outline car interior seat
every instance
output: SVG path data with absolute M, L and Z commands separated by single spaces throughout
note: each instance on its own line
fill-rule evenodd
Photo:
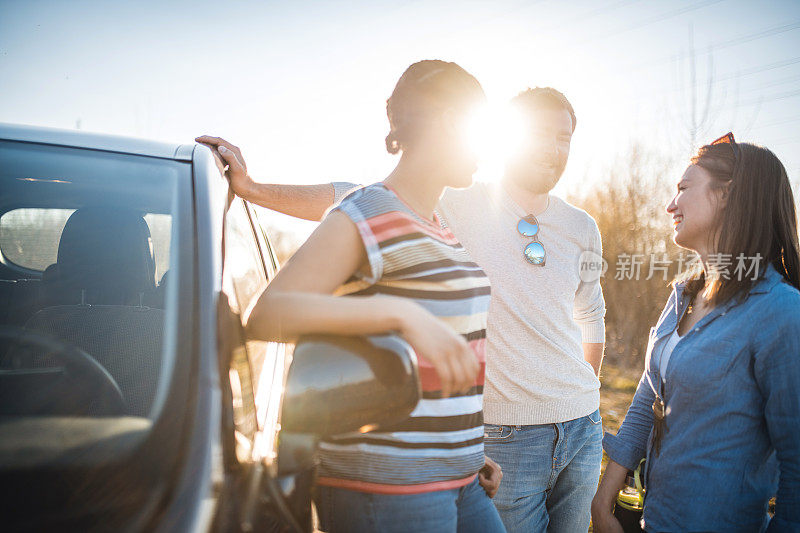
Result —
M 155 394 L 161 367 L 161 357 L 164 323 L 164 310 L 144 305 L 155 292 L 155 264 L 149 228 L 141 215 L 132 210 L 103 207 L 88 207 L 76 210 L 67 221 L 59 243 L 57 264 L 49 266 L 43 277 L 44 308 L 35 313 L 25 324 L 25 330 L 39 332 L 81 348 L 94 358 L 114 377 L 124 395 L 131 415 L 147 416 Z M 27 365 L 20 359 L 22 352 L 11 347 L 2 366 L 17 368 L 21 365 L 37 367 L 55 366 L 50 356 L 44 354 Z

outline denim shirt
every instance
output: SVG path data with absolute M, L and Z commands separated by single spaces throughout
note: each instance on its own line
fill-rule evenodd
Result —
M 662 385 L 659 362 L 663 348 L 688 306 L 683 285 L 677 284 L 648 340 L 645 369 L 626 417 L 616 436 L 606 433 L 602 445 L 612 461 L 633 470 L 644 456 L 647 460 L 644 520 L 646 531 L 800 531 L 800 294 L 770 265 L 742 303 L 737 298 L 713 309 L 682 337 L 672 352 Z M 666 404 L 666 428 L 658 457 L 652 453 L 652 441 L 654 389 Z M 770 521 L 767 513 L 768 499 L 777 494 L 775 517 Z

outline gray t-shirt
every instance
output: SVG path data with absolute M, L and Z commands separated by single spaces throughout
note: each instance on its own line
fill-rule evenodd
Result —
M 547 250 L 546 266 L 531 265 L 522 254 L 525 246 L 534 239 L 518 234 L 517 223 L 526 213 L 509 196 L 500 184 L 479 182 L 466 189 L 447 189 L 437 209 L 444 222 L 488 276 L 493 285 L 487 331 L 487 364 L 484 397 L 484 416 L 487 423 L 509 425 L 525 425 L 563 422 L 590 414 L 599 407 L 599 382 L 591 366 L 583 357 L 582 342 L 603 343 L 605 334 L 604 324 L 605 306 L 599 279 L 582 282 L 579 269 L 581 254 L 588 250 L 602 256 L 601 237 L 595 221 L 585 212 L 552 195 L 547 210 L 536 216 L 541 226 L 537 237 Z M 356 184 L 335 183 L 336 203 Z

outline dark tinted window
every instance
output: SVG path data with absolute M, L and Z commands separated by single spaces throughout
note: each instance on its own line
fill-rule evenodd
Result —
M 174 364 L 174 352 L 164 347 L 164 339 L 173 338 L 168 317 L 174 311 L 161 280 L 167 270 L 177 272 L 172 252 L 178 245 L 174 231 L 179 185 L 190 179 L 189 165 L 170 160 L 55 146 L 0 141 L 0 301 L 0 324 L 10 327 L 0 341 L 0 387 L 12 397 L 0 405 L 3 416 L 67 415 L 72 416 L 125 415 L 149 418 L 161 380 Z
M 26 269 L 37 271 L 43 271 L 57 260 L 58 247 L 63 230 L 74 209 L 47 208 L 36 207 L 14 209 L 5 213 L 0 216 L 0 251 L 6 261 Z M 169 250 L 172 218 L 171 214 L 153 213 L 146 213 L 142 216 L 149 227 L 156 264 L 156 280 L 160 280 L 169 267 Z

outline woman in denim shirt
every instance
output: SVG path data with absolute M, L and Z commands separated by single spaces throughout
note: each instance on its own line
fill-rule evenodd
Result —
M 800 291 L 797 221 L 791 188 L 783 165 L 770 150 L 750 144 L 737 144 L 731 134 L 701 148 L 678 183 L 678 191 L 666 210 L 673 216 L 675 243 L 696 252 L 700 260 L 695 269 L 674 284 L 674 289 L 648 341 L 645 370 L 623 424 L 616 436 L 607 433 L 603 443 L 610 460 L 592 506 L 594 532 L 623 531 L 612 513 L 616 495 L 626 476 L 646 456 L 646 497 L 642 522 L 646 531 L 800 531 Z M 767 512 L 769 499 L 777 494 L 775 516 L 770 520 Z

